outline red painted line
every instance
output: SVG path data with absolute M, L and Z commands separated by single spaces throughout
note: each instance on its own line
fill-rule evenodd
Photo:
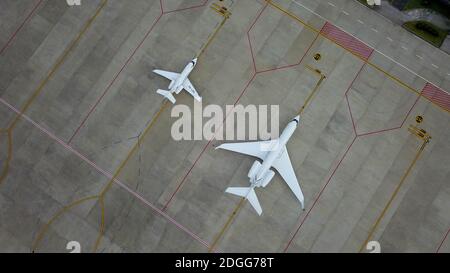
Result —
M 154 22 L 149 29 L 144 37 L 133 51 L 132 53 L 124 64 L 118 72 L 114 77 L 110 83 L 93 105 L 85 116 L 82 121 L 68 141 L 67 143 L 69 144 L 72 142 L 91 115 L 109 91 L 116 81 L 121 74 L 129 64 L 136 53 L 141 47 L 144 43 L 153 30 L 156 25 L 159 21 L 163 15 L 162 11 L 157 19 Z
M 267 2 L 260 11 L 255 19 L 248 30 L 247 31 L 247 36 L 250 49 L 254 72 L 257 73 L 257 70 L 255 56 L 253 50 L 252 41 L 251 43 L 250 33 L 254 26 L 268 6 L 268 2 Z
M 196 159 L 193 164 L 188 171 L 184 176 L 173 193 L 171 195 L 169 199 L 166 203 L 163 208 L 163 211 L 166 211 L 173 200 L 176 194 L 179 192 L 186 181 L 188 177 L 196 165 L 205 152 L 206 150 L 211 144 L 214 139 L 211 139 L 207 144 L 202 150 L 198 157 Z M 251 44 L 249 33 L 263 12 L 266 8 L 267 8 L 268 4 L 267 2 L 266 4 L 260 11 L 248 30 L 247 31 L 248 42 L 249 42 L 252 59 L 254 67 L 254 73 L 251 78 L 247 83 L 240 95 L 236 100 L 234 106 L 236 106 L 248 88 L 255 78 L 256 76 L 256 68 L 253 54 L 253 50 Z M 227 117 L 225 117 L 224 121 L 221 126 L 223 126 L 223 124 L 228 116 L 228 114 L 227 113 Z
M 438 247 L 436 251 L 436 253 L 439 253 L 447 238 L 450 233 L 450 229 L 449 229 L 442 240 Z
M 347 95 L 345 95 L 345 96 L 351 119 L 354 132 L 358 137 L 357 128 L 356 130 L 356 125 L 353 115 L 350 105 L 350 103 Z
M 183 178 L 175 190 L 171 195 L 169 199 L 164 206 L 162 210 L 165 212 L 173 200 L 176 194 L 180 191 L 182 187 L 185 183 L 187 179 L 187 178 L 191 173 L 203 155 L 214 140 L 214 138 L 213 138 L 206 144 L 199 155 L 196 159 L 195 161 Z M 247 83 L 244 89 L 239 96 L 234 104 L 235 107 L 255 78 L 256 77 L 256 73 L 254 73 L 252 77 Z M 225 121 L 228 118 L 229 114 L 233 111 L 230 111 L 225 118 L 224 121 L 218 131 L 220 131 Z
M 312 206 L 308 212 L 305 216 L 301 221 L 298 227 L 284 249 L 284 252 L 287 252 L 293 241 L 300 231 L 303 225 L 309 216 L 312 210 L 315 206 L 338 169 L 343 161 L 347 155 L 350 149 L 358 138 L 371 135 L 378 134 L 385 132 L 396 130 L 402 128 L 413 109 L 417 104 L 420 98 L 420 94 L 417 98 L 414 103 L 409 110 L 401 125 L 394 128 L 381 130 L 362 134 L 358 134 L 356 128 L 356 123 L 353 116 L 350 103 L 348 98 L 348 94 L 352 87 L 362 71 L 366 63 L 359 69 L 359 70 L 353 81 L 351 83 L 345 94 L 346 99 L 349 112 L 352 122 L 354 130 L 355 136 L 352 142 L 331 175 L 315 200 Z
M 31 18 L 35 13 L 36 11 L 43 2 L 43 0 L 39 0 L 28 15 L 27 15 L 25 19 L 20 25 L 14 32 L 8 40 L 6 44 L 0 49 L 0 54 L 1 56 L 4 52 L 10 45 L 17 35 L 23 28 L 25 25 Z
M 247 34 L 249 46 L 250 48 L 251 55 L 253 67 L 253 70 L 256 74 L 257 72 L 256 62 L 255 58 L 252 45 L 251 42 L 251 40 L 249 34 Z
M 73 134 L 69 139 L 67 143 L 70 144 L 78 134 L 81 129 L 85 124 L 95 110 L 103 99 L 107 94 L 118 78 L 126 68 L 130 64 L 132 59 L 137 52 L 142 46 L 156 26 L 162 17 L 167 14 L 186 10 L 193 9 L 205 6 L 209 0 L 206 0 L 203 4 L 185 8 L 171 11 L 164 12 L 163 3 L 162 5 L 162 0 L 160 0 L 160 4 L 161 12 L 157 19 L 155 20 L 146 34 L 124 64 L 101 95 L 90 109 L 83 119 L 82 121 Z
M 49 131 L 30 118 L 19 110 L 4 100 L 5 99 L 0 98 L 0 102 L 18 115 L 24 119 L 47 136 L 54 141 L 58 143 L 64 148 L 75 155 L 83 161 L 92 167 L 107 178 L 112 180 L 119 186 L 130 193 L 158 214 L 174 225 L 182 231 L 189 235 L 195 240 L 203 245 L 209 249 L 209 244 L 187 228 L 179 223 L 174 219 L 162 211 L 157 208 L 152 204 L 140 195 L 131 189 L 122 182 L 114 177 L 114 175 L 109 172 L 104 170 L 97 165 L 82 154 L 69 145 Z
M 174 192 L 172 194 L 168 201 L 163 207 L 163 211 L 166 211 L 169 206 L 173 200 L 175 196 L 180 190 L 183 185 L 186 181 L 188 176 L 190 175 L 192 171 L 207 149 L 215 139 L 211 139 L 207 144 L 202 150 L 202 151 L 181 181 Z M 255 71 L 252 77 L 247 83 L 240 95 L 235 102 L 234 105 L 235 107 L 246 92 L 248 88 L 258 74 L 263 72 L 256 72 L 256 67 L 254 67 Z M 267 2 L 266 4 L 261 10 L 253 23 L 247 32 L 248 40 L 252 55 L 252 59 L 254 60 L 253 55 L 253 51 L 251 42 L 249 37 L 249 33 L 259 19 L 264 10 L 267 8 L 268 4 Z M 309 47 L 301 59 L 299 63 L 300 64 L 304 58 L 308 53 L 317 39 L 319 35 L 319 33 Z M 228 117 L 231 112 L 229 112 L 225 118 L 221 126 L 222 126 Z M 270 70 L 273 71 L 278 70 L 283 68 L 281 68 Z
M 335 168 L 333 172 L 319 193 L 310 209 L 309 209 L 307 213 L 300 223 L 300 224 L 287 244 L 284 250 L 285 254 L 286 253 L 294 240 L 296 236 L 297 236 L 306 220 L 310 214 L 312 210 L 316 205 L 320 198 L 323 193 L 338 169 L 347 155 L 357 138 L 356 134 L 353 140 L 347 149 L 345 153 L 341 159 L 340 160 L 338 164 Z
M 191 9 L 199 8 L 205 6 L 207 4 L 208 0 L 206 0 L 201 4 L 199 4 L 194 6 L 183 8 L 173 10 L 169 11 L 164 11 L 163 5 L 161 1 L 161 7 L 164 15 L 167 14 L 177 12 L 183 11 Z
M 291 65 L 287 65 L 276 68 L 259 71 L 256 73 L 259 74 L 270 72 L 287 69 L 295 67 L 301 64 L 304 59 L 311 49 L 315 42 L 316 42 L 320 35 L 318 33 L 307 49 L 305 53 L 301 58 L 298 63 L 293 64 Z
M 334 25 L 329 22 L 326 22 L 325 26 L 322 28 L 321 33 L 328 38 L 357 55 L 367 62 L 375 50 L 354 36 L 349 34 L 345 31 Z
M 254 68 L 257 74 L 265 73 L 270 72 L 286 69 L 287 69 L 300 65 L 303 60 L 306 56 L 306 54 L 303 55 L 297 63 L 291 64 L 286 65 L 270 69 L 260 70 L 258 71 L 254 54 L 253 45 L 251 41 L 250 34 L 251 30 L 252 30 L 256 23 L 260 18 L 262 14 L 268 6 L 268 2 L 266 2 L 266 4 L 258 15 L 254 23 L 252 24 L 247 33 L 249 45 L 250 45 L 250 49 L 252 57 Z M 313 41 L 308 48 L 306 52 L 309 52 L 311 48 L 320 35 L 321 32 L 325 26 L 326 25 L 323 25 L 321 30 L 318 35 L 317 34 Z
M 420 99 L 420 95 L 419 95 L 414 103 L 408 112 L 401 125 L 400 124 L 400 128 L 403 127 L 406 122 L 412 111 L 415 107 Z
M 422 91 L 422 95 L 431 101 L 437 104 L 443 108 L 448 111 L 450 111 L 450 94 L 442 89 L 430 83 L 427 83 L 425 87 L 424 87 Z
M 420 95 L 416 98 L 415 102 L 409 110 L 407 114 L 402 122 L 400 126 L 395 127 L 387 129 L 380 130 L 366 133 L 358 134 L 358 137 L 362 137 L 369 136 L 386 132 L 388 132 L 400 129 L 403 127 L 406 122 L 412 111 L 415 107 L 420 99 L 421 96 Z
M 393 128 L 380 130 L 366 133 L 358 134 L 358 137 L 361 137 L 370 136 L 383 133 L 392 131 L 397 130 L 403 127 L 401 126 L 397 127 L 395 127 Z
M 354 78 L 347 89 L 345 96 L 346 99 L 350 117 L 351 118 L 354 130 L 354 138 L 344 154 L 323 187 L 316 198 L 313 204 L 305 216 L 300 222 L 299 226 L 296 229 L 291 238 L 288 242 L 283 252 L 287 252 L 293 241 L 300 231 L 303 225 L 311 213 L 311 212 L 318 202 L 323 193 L 331 181 L 340 166 L 358 137 L 356 130 L 356 126 L 354 122 L 350 104 L 347 95 L 351 88 L 362 71 L 366 63 L 364 63 L 358 71 Z

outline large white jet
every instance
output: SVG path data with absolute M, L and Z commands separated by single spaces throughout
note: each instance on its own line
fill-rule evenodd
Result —
M 173 94 L 179 94 L 183 89 L 190 93 L 197 101 L 202 102 L 202 97 L 198 93 L 193 85 L 188 78 L 189 75 L 195 67 L 197 63 L 198 58 L 194 58 L 190 63 L 188 63 L 181 73 L 176 73 L 167 71 L 159 70 L 153 70 L 153 72 L 166 78 L 170 80 L 171 82 L 167 90 L 158 89 L 157 93 L 167 98 L 174 104 L 177 102 Z
M 300 121 L 300 116 L 297 116 L 293 121 L 289 123 L 278 140 L 245 143 L 223 144 L 216 149 L 223 149 L 252 156 L 263 160 L 263 165 L 259 161 L 255 161 L 248 174 L 250 181 L 250 187 L 236 188 L 228 188 L 225 192 L 246 198 L 252 205 L 260 216 L 262 213 L 262 209 L 255 192 L 255 188 L 260 187 L 265 188 L 271 181 L 275 175 L 275 171 L 271 170 L 272 166 L 281 175 L 300 203 L 304 211 L 304 197 L 292 166 L 286 145 L 298 126 Z

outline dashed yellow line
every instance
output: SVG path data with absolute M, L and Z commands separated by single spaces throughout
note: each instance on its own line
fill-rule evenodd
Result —
M 21 114 L 16 115 L 16 116 L 7 129 L 3 129 L 3 131 L 7 131 L 8 135 L 8 154 L 7 159 L 1 173 L 0 178 L 0 186 L 8 175 L 9 169 L 13 154 L 12 145 L 12 138 L 13 130 L 20 120 L 23 113 L 25 113 L 36 99 L 42 92 L 44 88 L 51 79 L 56 72 L 75 48 L 78 44 L 81 39 L 90 27 L 99 14 L 106 4 L 108 0 L 103 0 L 99 6 L 96 10 L 95 14 L 88 20 L 82 29 L 71 43 L 69 47 L 65 51 L 58 59 L 51 69 L 47 75 L 40 83 L 37 88 L 33 93 L 27 100 L 20 110 Z

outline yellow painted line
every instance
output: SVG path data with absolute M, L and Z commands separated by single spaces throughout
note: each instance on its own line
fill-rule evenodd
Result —
M 40 84 L 33 94 L 27 101 L 21 110 L 21 113 L 25 113 L 31 105 L 34 100 L 35 100 L 52 77 L 64 62 L 71 52 L 78 44 L 81 39 L 101 12 L 101 11 L 107 3 L 108 0 L 103 0 L 93 16 L 90 18 L 82 29 L 78 34 L 74 41 L 72 42 L 68 48 L 58 60 L 52 68 L 48 74 Z M 9 129 L 14 128 L 21 116 L 17 114 L 17 116 L 10 126 Z
M 228 219 L 216 237 L 209 250 L 209 252 L 214 252 L 218 244 L 222 238 L 233 222 L 235 218 L 240 210 L 244 205 L 247 199 L 243 198 L 241 200 L 233 211 L 230 215 Z M 314 96 L 317 92 L 322 83 L 326 78 L 326 76 L 324 75 L 319 71 L 315 69 L 308 65 L 306 67 L 313 72 L 319 75 L 320 77 L 319 81 L 318 82 L 313 90 L 309 95 L 306 101 L 303 106 L 299 112 L 300 116 L 311 102 Z
M 166 100 L 162 106 L 143 133 L 138 139 L 137 143 L 132 147 L 125 160 L 120 164 L 113 177 L 102 191 L 101 191 L 99 199 L 102 205 L 101 226 L 97 240 L 94 247 L 94 252 L 96 252 L 101 242 L 102 238 L 104 234 L 104 227 L 105 209 L 103 204 L 105 195 L 111 187 L 115 180 L 120 174 L 131 158 L 138 149 L 142 140 L 144 140 L 146 136 L 150 130 L 155 124 L 158 119 L 165 109 L 169 106 L 169 102 Z M 200 58 L 211 44 L 228 19 L 229 17 L 225 16 L 220 24 L 215 30 L 198 54 L 196 58 Z
M 418 151 L 414 159 L 408 168 L 406 172 L 402 177 L 400 182 L 397 186 L 391 197 L 374 224 L 369 233 L 367 238 L 361 246 L 359 250 L 360 253 L 363 252 L 369 242 L 372 238 L 377 228 L 381 222 L 388 210 L 392 204 L 395 198 L 398 194 L 401 188 L 404 183 L 423 152 L 425 148 L 428 143 L 428 141 L 424 141 L 422 145 Z
M 247 199 L 243 198 L 241 200 L 233 211 L 230 215 L 228 219 L 216 237 L 209 250 L 209 252 L 213 252 L 222 238 L 225 233 L 231 225 L 233 222 L 233 221 L 242 207 L 243 207 Z
M 450 113 L 450 109 L 447 109 L 437 104 L 433 101 L 430 99 L 426 97 L 421 95 L 421 97 L 428 101 L 433 105 L 448 113 Z
M 0 186 L 6 178 L 8 174 L 9 170 L 10 162 L 11 164 L 13 150 L 12 147 L 12 134 L 11 130 L 7 130 L 7 144 L 8 142 L 7 151 L 7 157 L 6 159 L 0 175 Z
M 402 81 L 398 78 L 389 73 L 377 65 L 373 64 L 374 63 L 367 62 L 367 64 L 379 71 L 381 72 L 391 79 L 410 91 L 414 92 L 415 93 L 421 95 L 421 92 L 413 88 Z
M 136 143 L 129 152 L 126 158 L 122 162 L 116 170 L 112 178 L 105 187 L 104 187 L 99 195 L 99 200 L 102 208 L 101 223 L 98 237 L 94 247 L 94 252 L 96 252 L 101 242 L 104 232 L 104 222 L 105 214 L 104 201 L 104 197 L 127 164 L 132 157 L 138 149 L 140 145 L 142 139 L 144 139 L 149 132 L 152 127 L 156 124 L 156 122 L 164 111 L 169 105 L 169 102 L 166 100 L 142 134 L 138 139 Z
M 117 178 L 121 173 L 140 146 L 141 142 L 143 141 L 164 111 L 169 105 L 169 101 L 165 100 L 161 106 L 159 110 L 152 119 L 152 120 L 143 132 L 138 138 L 137 142 L 131 149 L 128 153 L 126 158 L 123 160 L 114 173 L 113 177 L 109 181 L 106 186 L 102 189 L 99 195 L 95 196 L 98 200 L 100 204 L 101 212 L 100 226 L 99 231 L 93 250 L 95 252 L 97 251 L 101 243 L 105 230 L 105 211 L 104 198 L 106 194 L 112 186 Z M 198 59 L 206 51 L 207 47 L 211 44 L 213 40 L 217 35 L 218 31 L 222 28 L 227 19 L 224 16 L 224 19 L 207 42 L 198 55 Z M 53 221 L 51 221 L 45 228 L 42 233 L 38 239 L 40 239 Z M 63 210 L 65 211 L 58 212 L 55 218 L 58 218 L 68 210 Z M 93 197 L 88 199 L 94 199 Z M 107 0 L 103 1 L 106 2 Z
M 75 207 L 84 203 L 88 201 L 94 200 L 98 198 L 98 196 L 92 196 L 90 197 L 84 198 L 74 202 L 68 206 L 64 207 L 53 216 L 51 218 L 44 226 L 38 234 L 38 235 L 32 246 L 32 251 L 35 252 L 38 248 L 41 241 L 51 225 L 60 217 L 65 213 L 69 211 Z
M 200 58 L 216 37 L 219 32 L 225 24 L 228 19 L 227 17 L 224 17 L 220 24 L 215 30 L 214 32 L 208 40 L 200 51 L 199 55 L 198 53 L 198 58 Z
M 324 75 L 319 71 L 314 69 L 308 65 L 306 67 L 310 70 L 320 75 L 320 78 L 315 87 L 309 95 L 306 100 L 304 104 L 298 113 L 298 115 L 302 115 L 311 102 L 314 97 L 325 79 L 326 79 L 326 76 Z
M 101 210 L 101 219 L 100 228 L 94 247 L 94 252 L 97 252 L 99 246 L 103 237 L 105 228 L 105 213 L 104 198 L 102 195 L 99 199 Z
M 318 33 L 323 37 L 339 47 L 345 50 L 364 62 L 376 69 L 384 74 L 392 80 L 408 90 L 414 93 L 418 94 L 422 97 L 428 100 L 431 104 L 448 113 L 450 113 L 450 110 L 448 110 L 435 103 L 435 102 L 423 96 L 421 92 L 415 89 L 404 82 L 397 77 L 389 73 L 377 65 L 370 62 L 357 54 L 338 44 L 334 41 L 321 33 L 320 30 L 315 28 L 307 23 L 291 12 L 290 12 L 279 5 L 274 3 L 272 0 L 266 0 L 270 5 L 285 14 L 289 17 L 300 23 L 311 30 Z
M 71 52 L 76 46 L 92 24 L 106 4 L 108 0 L 103 0 L 99 6 L 96 10 L 95 14 L 88 20 L 82 29 L 71 43 L 67 50 L 63 54 L 57 61 L 51 69 L 47 76 L 42 80 L 37 88 L 24 104 L 21 109 L 21 113 L 25 113 L 35 100 L 41 93 L 44 88 L 56 72 L 64 62 Z M 12 159 L 12 132 L 17 124 L 21 118 L 21 114 L 18 114 L 14 119 L 6 131 L 8 132 L 8 156 L 0 176 L 0 185 L 8 175 L 10 163 Z
M 271 0 L 266 0 L 271 6 L 277 9 L 291 18 L 299 22 L 307 28 L 315 32 L 320 33 L 320 30 L 315 28 L 312 26 L 308 24 L 299 18 L 299 17 L 285 9 L 279 5 L 272 2 L 274 1 Z

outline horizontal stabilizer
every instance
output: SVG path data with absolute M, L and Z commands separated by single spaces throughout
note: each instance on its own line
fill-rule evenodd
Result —
M 169 100 L 174 104 L 176 103 L 176 99 L 175 98 L 170 91 L 163 90 L 159 89 L 158 91 L 157 89 L 157 93 L 163 96 Z
M 258 214 L 259 215 L 263 214 L 262 213 L 262 209 L 256 194 L 254 188 L 228 188 L 225 192 L 229 193 L 245 198 L 249 201 Z

